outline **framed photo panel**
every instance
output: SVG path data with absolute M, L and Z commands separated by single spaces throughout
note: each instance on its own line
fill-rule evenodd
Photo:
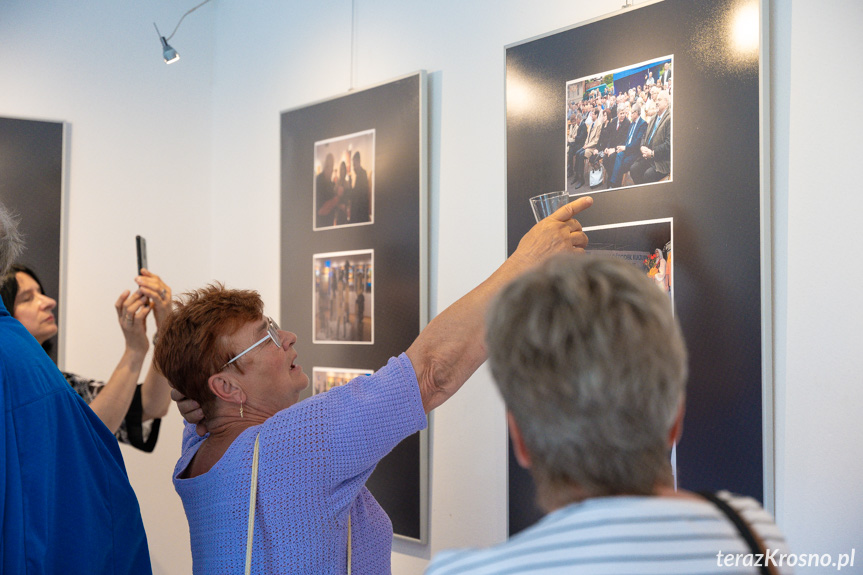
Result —
M 302 355 L 312 366 L 351 366 L 347 368 L 314 367 L 312 394 L 376 370 L 407 349 L 427 322 L 427 225 L 426 74 L 421 72 L 281 113 L 281 324 L 298 333 Z M 390 517 L 397 537 L 426 543 L 428 515 L 428 430 L 406 438 L 378 464 L 366 485 Z
M 65 301 L 61 288 L 61 257 L 64 225 L 63 206 L 64 172 L 63 167 L 65 157 L 64 144 L 67 127 L 65 123 L 0 117 L 0 198 L 6 206 L 20 217 L 19 227 L 25 238 L 25 250 L 19 262 L 37 274 L 46 294 L 58 301 L 54 312 L 58 319 L 60 338 L 64 332 L 63 312 Z M 56 363 L 60 354 L 56 338 L 46 342 L 46 350 Z
M 765 9 L 760 0 L 663 0 L 645 3 L 505 48 L 507 199 L 508 253 L 534 223 L 528 198 L 547 192 L 566 189 L 571 195 L 592 194 L 595 205 L 578 216 L 589 237 L 588 253 L 607 252 L 638 265 L 669 294 L 688 345 L 690 364 L 684 433 L 675 453 L 678 486 L 695 491 L 725 489 L 754 497 L 772 509 L 773 492 L 771 335 L 769 331 L 769 194 L 762 158 L 769 157 L 762 139 L 763 61 L 762 45 L 766 45 Z M 510 451 L 509 482 L 509 531 L 513 535 L 542 516 L 534 504 L 534 486 L 530 475 L 519 467 Z

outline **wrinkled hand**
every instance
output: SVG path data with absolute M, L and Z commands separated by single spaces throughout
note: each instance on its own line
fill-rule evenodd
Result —
M 533 226 L 521 240 L 513 256 L 519 256 L 532 265 L 540 262 L 558 252 L 573 251 L 583 252 L 588 243 L 587 235 L 583 232 L 580 222 L 573 217 L 593 204 L 593 197 L 583 196 L 563 206 L 556 211 Z
M 114 306 L 117 313 L 119 323 L 125 339 L 127 348 L 145 355 L 149 347 L 149 343 L 146 332 L 146 318 L 150 310 L 147 297 L 139 290 L 131 294 L 129 290 L 125 290 L 116 301 Z
M 191 424 L 196 425 L 196 431 L 199 436 L 205 435 L 208 431 L 202 410 L 199 404 L 195 401 L 186 397 L 177 390 L 172 388 L 171 393 L 171 399 L 177 403 L 178 410 L 183 418 Z
M 162 324 L 164 320 L 173 308 L 172 293 L 171 289 L 159 276 L 154 274 L 145 268 L 143 268 L 140 275 L 135 280 L 139 286 L 139 290 L 152 302 L 157 331 Z

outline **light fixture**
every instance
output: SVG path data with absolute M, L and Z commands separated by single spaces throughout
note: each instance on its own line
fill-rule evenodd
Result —
M 169 64 L 179 60 L 180 57 L 178 53 L 168 42 L 176 32 L 180 24 L 187 15 L 210 1 L 211 0 L 204 0 L 204 1 L 187 11 L 180 19 L 174 30 L 167 38 L 161 35 L 154 21 L 154 26 L 161 41 L 163 52 L 163 57 L 166 64 Z
M 163 57 L 166 64 L 169 64 L 179 60 L 180 57 L 178 52 L 172 47 L 168 44 L 166 38 L 160 34 L 158 28 L 154 22 L 154 27 L 156 27 L 157 34 L 159 35 L 162 46 L 163 52 Z

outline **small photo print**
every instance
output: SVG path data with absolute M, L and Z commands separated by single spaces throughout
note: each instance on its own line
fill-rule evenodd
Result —
M 342 386 L 357 377 L 374 374 L 374 370 L 340 368 L 322 367 L 313 367 L 312 390 L 312 395 L 325 392 L 335 387 Z
M 563 116 L 564 128 L 564 157 L 566 190 L 572 195 L 601 192 L 622 187 L 672 181 L 672 132 L 673 56 L 660 58 L 566 82 L 566 110 Z
M 672 236 L 673 218 L 632 222 L 601 226 L 587 227 L 583 229 L 589 238 L 589 244 L 586 250 L 587 254 L 603 254 L 623 259 L 639 269 L 673 300 L 674 282 L 672 250 L 673 243 Z
M 374 178 L 375 156 L 375 130 L 369 130 L 320 141 L 314 143 L 314 201 L 313 230 L 320 230 L 338 227 L 371 224 L 374 220 Z
M 313 319 L 314 343 L 369 344 L 373 344 L 374 340 L 373 250 L 360 250 L 317 254 L 313 255 Z

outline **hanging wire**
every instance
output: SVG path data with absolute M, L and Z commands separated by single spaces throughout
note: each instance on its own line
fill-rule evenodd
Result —
M 180 19 L 172 33 L 166 38 L 166 41 L 170 41 L 173 36 L 176 32 L 184 18 L 191 13 L 205 4 L 212 0 L 204 0 L 204 1 L 187 11 Z
M 351 0 L 351 27 L 350 70 L 349 91 L 354 90 L 354 63 L 355 41 L 356 14 L 355 11 L 355 0 Z

